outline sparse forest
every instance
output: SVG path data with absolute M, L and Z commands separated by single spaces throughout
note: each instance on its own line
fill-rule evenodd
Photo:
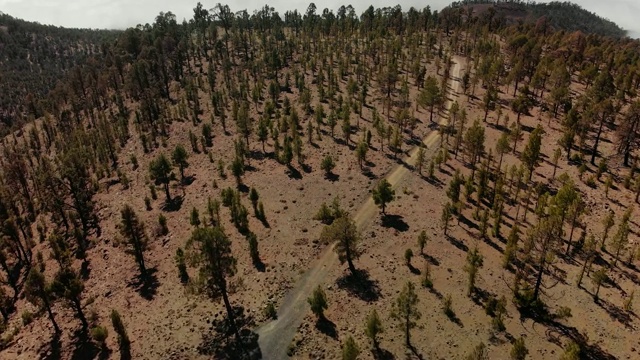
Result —
M 2 359 L 158 359 L 162 358 L 277 359 L 512 358 L 612 359 L 637 357 L 639 321 L 634 296 L 640 285 L 639 209 L 640 79 L 640 41 L 622 37 L 621 29 L 571 4 L 526 5 L 519 3 L 462 2 L 441 10 L 368 7 L 359 15 L 352 6 L 321 10 L 311 3 L 305 11 L 279 12 L 267 5 L 251 13 L 221 4 L 208 8 L 198 2 L 190 20 L 179 23 L 171 12 L 161 12 L 153 22 L 120 32 L 73 30 L 42 26 L 0 15 L 1 90 L 8 89 L 0 115 L 7 131 L 0 148 L 0 350 Z M 518 22 L 505 16 L 507 6 L 526 7 L 528 15 Z M 581 19 L 578 29 L 563 27 L 568 16 Z

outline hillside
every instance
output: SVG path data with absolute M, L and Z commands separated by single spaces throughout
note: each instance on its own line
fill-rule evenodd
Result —
M 559 30 L 529 22 L 509 24 L 471 12 L 369 7 L 360 16 L 349 6 L 322 11 L 311 4 L 306 11 L 281 13 L 267 6 L 252 14 L 220 4 L 209 10 L 197 3 L 191 20 L 180 23 L 171 12 L 157 14 L 153 23 L 123 31 L 101 49 L 102 58 L 93 58 L 64 76 L 43 102 L 43 114 L 0 141 L 0 359 L 152 359 L 349 359 L 615 359 L 636 358 L 639 350 L 640 225 L 637 214 L 640 203 L 640 41 Z
M 498 21 L 502 21 L 511 24 L 521 21 L 532 23 L 542 22 L 556 30 L 562 30 L 570 32 L 580 31 L 586 34 L 594 34 L 619 38 L 626 36 L 626 32 L 615 23 L 596 14 L 584 9 L 575 3 L 554 1 L 546 3 L 518 1 L 501 2 L 481 0 L 475 1 L 471 0 L 453 3 L 452 7 L 472 8 L 475 14 L 483 14 L 491 17 Z
M 95 57 L 96 61 L 102 61 L 102 45 L 115 39 L 119 31 L 72 29 L 43 25 L 18 19 L 0 12 L 0 94 L 0 133 L 6 134 L 7 130 L 15 125 L 21 125 L 28 119 L 38 117 L 43 114 L 41 102 L 46 99 L 45 95 L 72 69 L 87 62 L 91 57 Z

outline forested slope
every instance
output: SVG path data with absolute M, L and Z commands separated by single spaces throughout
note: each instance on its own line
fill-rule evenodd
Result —
M 337 358 L 349 348 L 352 360 L 360 347 L 363 358 L 400 356 L 408 351 L 440 358 L 523 358 L 528 351 L 534 359 L 565 351 L 565 358 L 619 359 L 636 351 L 638 322 L 632 296 L 639 286 L 640 228 L 632 209 L 640 200 L 639 148 L 640 142 L 640 41 L 560 31 L 533 23 L 512 24 L 456 6 L 437 13 L 429 9 L 369 8 L 358 16 L 350 5 L 322 12 L 311 3 L 304 14 L 295 11 L 282 14 L 267 6 L 252 14 L 220 4 L 209 10 L 198 4 L 190 21 L 179 24 L 172 13 L 160 13 L 150 25 L 128 29 L 99 51 L 100 56 L 69 72 L 48 96 L 38 95 L 43 115 L 3 139 L 0 149 L 0 357 L 4 358 L 243 358 L 257 342 L 255 329 L 278 319 L 280 306 L 305 310 L 303 324 L 297 316 L 287 353 L 304 358 Z M 338 253 L 323 271 L 326 281 L 286 302 L 286 293 L 312 269 L 319 257 Z M 403 178 L 385 181 L 400 168 Z
M 114 40 L 120 31 L 103 30 L 69 29 L 25 21 L 0 12 L 0 92 L 2 96 L 0 100 L 0 132 L 6 133 L 7 128 L 17 124 L 22 124 L 28 118 L 34 118 L 42 115 L 40 102 L 44 100 L 45 96 L 68 71 L 77 65 L 83 65 L 91 56 L 101 59 L 102 44 Z
M 564 30 L 569 32 L 578 31 L 588 34 L 595 34 L 614 37 L 622 37 L 626 36 L 626 31 L 613 22 L 587 10 L 575 3 L 554 1 L 547 3 L 542 3 L 519 1 L 504 1 L 471 0 L 460 2 L 454 2 L 452 6 L 457 7 L 461 6 L 473 8 L 477 13 L 489 12 L 485 15 L 494 18 L 500 22 L 513 23 L 519 21 L 547 24 L 556 30 Z

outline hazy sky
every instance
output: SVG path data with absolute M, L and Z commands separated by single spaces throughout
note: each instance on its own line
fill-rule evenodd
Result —
M 116 28 L 121 29 L 139 24 L 151 23 L 160 11 L 172 11 L 179 20 L 191 18 L 197 0 L 0 0 L 0 11 L 16 17 L 31 21 L 68 27 L 99 28 Z M 617 23 L 625 29 L 632 31 L 635 37 L 640 37 L 640 22 L 636 19 L 640 11 L 640 0 L 572 0 L 585 8 Z M 351 3 L 359 14 L 370 5 L 377 7 L 394 5 L 398 3 L 406 10 L 411 6 L 419 8 L 429 5 L 434 9 L 440 9 L 449 4 L 450 0 L 338 0 L 314 0 L 320 11 L 326 7 L 335 10 L 341 5 Z M 287 10 L 297 9 L 304 12 L 309 4 L 310 0 L 272 0 L 268 1 L 237 0 L 228 2 L 234 12 L 245 8 L 251 13 L 267 2 L 282 14 Z M 206 9 L 213 7 L 219 0 L 201 0 Z

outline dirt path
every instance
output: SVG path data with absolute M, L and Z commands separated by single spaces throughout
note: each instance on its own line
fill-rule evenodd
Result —
M 339 265 L 338 256 L 333 250 L 333 246 L 328 246 L 320 257 L 302 276 L 284 298 L 278 310 L 277 319 L 265 324 L 257 329 L 263 359 L 276 360 L 288 358 L 287 349 L 308 311 L 307 297 L 319 285 L 323 284 L 329 272 Z M 379 210 L 370 196 L 354 216 L 354 220 L 358 229 L 362 230 L 379 214 Z M 453 98 L 459 93 L 460 86 L 462 57 L 455 56 L 447 103 L 445 108 L 449 109 L 453 102 Z M 395 167 L 385 178 L 395 187 L 411 171 L 406 165 L 402 164 Z M 422 140 L 428 149 L 433 149 L 440 136 L 437 131 L 432 131 Z M 403 161 L 407 164 L 414 165 L 417 159 L 418 147 L 414 147 Z M 442 116 L 439 124 L 446 124 L 447 118 Z M 429 151 L 429 156 L 433 156 L 434 151 Z

